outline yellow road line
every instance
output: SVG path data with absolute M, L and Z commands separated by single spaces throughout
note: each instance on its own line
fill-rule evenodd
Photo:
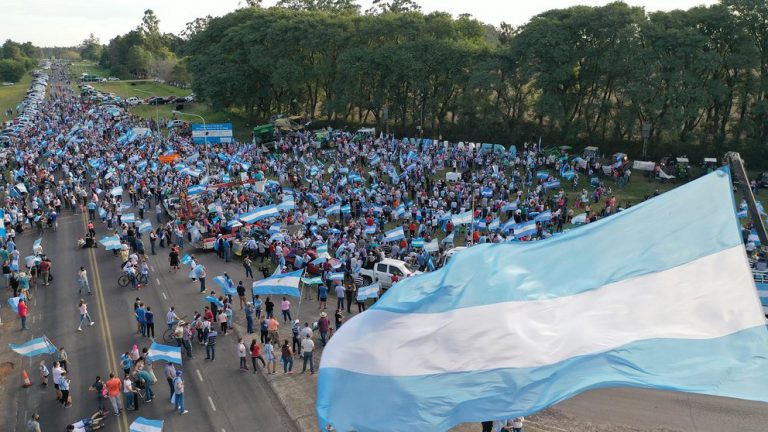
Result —
M 107 358 L 109 363 L 109 367 L 120 379 L 119 374 L 120 369 L 116 359 L 108 317 L 103 294 L 101 281 L 98 266 L 93 248 L 89 248 L 88 252 L 92 270 L 92 276 L 94 283 L 94 291 L 97 297 L 97 306 L 101 321 L 102 335 L 104 346 L 107 351 Z M 127 419 L 127 415 L 123 414 L 119 419 L 118 430 L 122 432 L 129 430 Z M 83 227 L 87 232 L 87 214 L 83 213 L 82 217 Z

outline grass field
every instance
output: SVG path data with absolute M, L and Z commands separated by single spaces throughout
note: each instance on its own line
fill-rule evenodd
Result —
M 16 106 L 21 102 L 26 94 L 26 92 L 29 88 L 33 77 L 29 74 L 25 74 L 20 81 L 11 86 L 0 86 L 0 117 L 4 121 L 13 119 L 4 115 L 5 111 L 10 108 L 15 110 Z

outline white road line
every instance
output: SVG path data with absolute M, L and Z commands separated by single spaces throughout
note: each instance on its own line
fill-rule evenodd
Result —
M 34 314 L 31 318 L 31 323 L 34 324 L 35 322 L 36 317 Z
M 198 377 L 201 382 L 203 381 L 203 378 L 199 370 L 200 369 L 197 369 L 195 370 Z
M 161 284 L 160 280 L 158 279 L 160 278 L 156 278 L 156 282 L 159 286 Z
M 213 411 L 215 412 L 216 410 L 216 408 L 211 397 L 209 396 L 208 395 L 208 399 Z
M 164 300 L 167 300 L 166 294 L 163 292 L 161 292 L 162 296 L 163 296 Z
M 153 266 L 150 266 L 150 271 L 153 272 L 155 271 Z

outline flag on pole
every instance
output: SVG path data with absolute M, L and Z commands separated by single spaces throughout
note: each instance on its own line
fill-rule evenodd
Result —
M 414 248 L 422 248 L 424 247 L 426 242 L 425 241 L 423 238 L 413 238 L 411 241 L 411 246 Z
M 309 285 L 318 284 L 318 285 L 323 283 L 322 279 L 319 275 L 315 277 L 309 278 L 301 278 L 301 281 L 305 284 Z
M 110 190 L 110 195 L 115 196 L 122 196 L 123 192 L 123 188 L 121 186 L 117 186 Z
M 18 354 L 28 357 L 32 357 L 45 354 L 54 354 L 58 349 L 44 336 L 42 337 L 36 338 L 21 344 L 9 344 L 10 349 Z
M 424 245 L 424 250 L 431 253 L 434 252 L 438 252 L 439 250 L 439 242 L 437 238 L 434 238 L 434 239 Z
M 345 273 L 343 272 L 336 272 L 329 274 L 328 279 L 334 281 L 343 281 L 345 277 Z
M 149 419 L 142 417 L 137 417 L 134 421 L 129 427 L 129 432 L 162 432 L 164 421 L 162 420 L 157 420 Z
M 253 295 L 285 295 L 295 297 L 300 297 L 300 292 L 298 288 L 304 270 L 302 269 L 289 273 L 274 275 L 268 278 L 253 282 L 252 289 Z
M 524 237 L 534 236 L 537 232 L 536 222 L 533 220 L 529 221 L 514 225 L 514 234 L 515 238 L 520 239 Z
M 340 204 L 333 204 L 325 209 L 325 210 L 326 215 L 331 215 L 338 214 L 341 212 L 341 208 Z
M 33 251 L 36 250 L 41 247 L 42 239 L 42 237 L 41 237 L 37 239 L 33 242 Z
M 274 205 L 270 205 L 268 206 L 260 207 L 248 212 L 238 215 L 239 220 L 246 224 L 251 224 L 264 219 L 271 217 L 278 217 L 280 214 L 276 206 Z
M 224 305 L 225 304 L 218 299 L 218 298 L 211 296 L 206 296 L 205 299 L 207 302 L 216 304 L 219 307 L 223 307 Z
M 148 351 L 149 358 L 153 361 L 163 360 L 171 363 L 182 364 L 181 350 L 181 346 L 172 346 L 160 344 L 156 342 L 153 342 Z
M 153 229 L 152 224 L 149 220 L 146 220 L 142 221 L 139 227 L 139 232 L 141 233 L 145 233 L 150 231 Z
M 192 259 L 190 255 L 186 254 L 180 259 L 181 264 L 187 265 L 192 263 Z
M 281 228 L 281 223 L 279 222 L 275 222 L 270 226 L 268 230 L 269 234 L 275 234 L 280 232 Z
M 732 201 L 730 176 L 719 170 L 613 216 L 549 240 L 521 247 L 513 244 L 483 244 L 464 250 L 439 270 L 400 281 L 368 311 L 343 325 L 324 349 L 318 384 L 317 411 L 321 430 L 330 424 L 337 430 L 447 430 L 460 423 L 529 415 L 589 389 L 620 386 L 670 390 L 768 402 L 768 332 L 745 254 Z M 484 317 L 469 331 L 464 323 Z M 500 333 L 507 342 L 497 344 Z M 430 359 L 414 363 L 413 358 Z

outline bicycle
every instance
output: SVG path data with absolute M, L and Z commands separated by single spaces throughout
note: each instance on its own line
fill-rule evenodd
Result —
M 120 287 L 126 287 L 131 284 L 131 278 L 128 274 L 123 274 L 118 278 L 117 282 Z M 135 276 L 136 282 L 137 284 L 146 285 L 148 282 L 148 276 L 140 273 Z
M 169 343 L 171 343 L 176 342 L 176 338 L 174 336 L 175 330 L 177 327 L 179 322 L 183 321 L 187 318 L 187 314 L 179 318 L 179 321 L 171 328 L 166 329 L 163 333 L 163 338 L 164 342 Z

